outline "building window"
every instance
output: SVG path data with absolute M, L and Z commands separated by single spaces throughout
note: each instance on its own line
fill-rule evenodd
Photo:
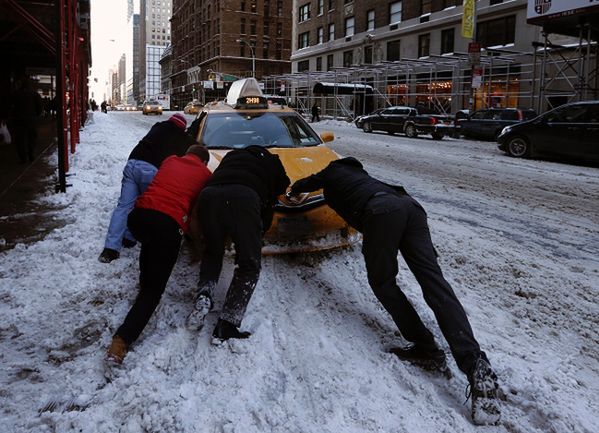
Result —
M 298 72 L 302 72 L 310 70 L 309 69 L 309 60 L 306 60 L 298 62 Z
M 317 43 L 320 44 L 324 43 L 324 29 L 323 27 L 319 27 L 317 30 Z
M 280 23 L 277 23 L 277 36 L 280 37 L 282 36 L 282 23 L 278 22 Z
M 318 11 L 318 15 L 322 15 L 324 11 L 324 0 L 318 0 L 318 6 L 317 4 Z
M 490 0 L 489 4 L 491 5 L 495 5 L 503 3 L 503 0 Z
M 335 4 L 336 0 L 328 0 L 328 10 L 331 11 L 335 9 Z
M 401 22 L 402 14 L 402 1 L 396 1 L 398 2 L 391 3 L 389 7 L 390 7 L 390 14 L 389 12 L 390 17 L 389 24 L 393 24 Z
M 282 56 L 282 46 L 280 42 L 277 42 L 276 45 L 276 51 L 275 55 L 277 60 L 281 60 Z
M 353 52 L 354 51 L 351 50 L 343 52 L 343 66 L 346 67 L 350 67 L 353 63 Z
M 441 32 L 441 54 L 450 53 L 454 53 L 454 29 L 452 28 L 450 29 L 446 29 Z
M 431 12 L 431 6 L 432 0 L 421 0 L 420 5 L 420 15 L 430 14 Z
M 349 37 L 354 35 L 355 21 L 355 17 L 345 18 L 345 37 Z
M 456 6 L 457 4 L 457 0 L 442 0 L 442 7 L 443 9 Z
M 240 9 L 241 11 L 245 11 L 245 1 L 242 0 L 240 3 Z
M 309 19 L 310 17 L 310 3 L 304 5 L 299 7 L 299 21 L 300 23 L 305 21 Z
M 372 46 L 367 46 L 365 47 L 364 48 L 364 64 L 372 64 L 373 53 L 373 49 Z
M 494 46 L 511 44 L 515 42 L 515 15 L 478 23 L 477 28 L 477 39 L 481 44 L 482 47 Z
M 331 55 L 327 55 L 327 71 L 329 71 L 333 69 L 334 65 L 334 58 L 333 54 L 329 54 Z
M 374 30 L 375 28 L 375 11 L 373 10 L 369 10 L 367 13 L 367 22 L 366 29 L 367 31 Z
M 298 49 L 300 49 L 305 48 L 309 46 L 309 31 L 307 32 L 305 32 L 299 35 L 298 40 Z
M 335 25 L 336 24 L 333 23 L 329 24 L 328 31 L 329 38 L 328 39 L 329 41 L 333 41 L 335 38 Z
M 418 53 L 418 57 L 424 57 L 429 56 L 430 52 L 430 34 L 419 35 Z
M 281 17 L 283 14 L 283 2 L 282 0 L 278 0 L 277 3 L 277 16 Z
M 240 21 L 240 34 L 246 34 L 246 21 L 243 17 Z
M 390 61 L 395 61 L 400 60 L 400 40 L 394 40 L 396 41 L 391 41 L 387 43 L 387 60 Z
M 317 57 L 316 60 L 316 71 L 322 71 L 322 57 Z
M 255 36 L 256 34 L 256 20 L 251 20 L 250 25 L 250 34 Z

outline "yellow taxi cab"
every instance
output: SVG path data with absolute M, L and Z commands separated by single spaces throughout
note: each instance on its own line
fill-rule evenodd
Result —
M 196 100 L 191 100 L 184 108 L 184 113 L 187 114 L 198 114 L 202 108 L 204 106 L 203 105 L 200 101 Z
M 148 101 L 144 101 L 142 108 L 142 114 L 144 115 L 148 115 L 152 113 L 160 115 L 162 115 L 163 108 L 162 107 L 160 103 L 156 100 L 146 100 Z
M 324 132 L 319 136 L 297 112 L 285 105 L 270 103 L 263 95 L 257 81 L 253 77 L 233 82 L 225 101 L 210 103 L 203 107 L 195 121 L 199 124 L 197 140 L 209 149 L 211 157 L 208 167 L 214 171 L 224 156 L 231 150 L 256 145 L 263 146 L 279 156 L 291 183 L 324 169 L 330 161 L 338 159 L 339 155 L 323 143 L 334 140 L 332 132 Z M 273 224 L 265 236 L 264 254 L 276 254 L 300 252 L 321 251 L 349 245 L 359 239 L 359 235 L 325 203 L 322 190 L 300 195 L 299 199 L 288 200 L 284 195 L 280 196 L 274 210 Z M 197 241 L 199 228 L 192 226 L 191 238 Z

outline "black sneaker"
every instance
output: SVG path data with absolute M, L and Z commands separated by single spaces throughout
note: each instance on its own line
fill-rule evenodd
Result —
M 479 425 L 496 425 L 500 422 L 501 414 L 501 409 L 498 396 L 498 389 L 497 376 L 493 371 L 488 361 L 484 357 L 479 357 L 471 374 L 468 378 L 470 385 L 470 395 L 472 399 L 472 406 L 471 413 L 474 424 Z
M 125 248 L 133 248 L 137 243 L 137 241 L 128 239 L 127 238 L 123 238 L 122 242 L 122 246 Z
M 219 319 L 214 329 L 212 336 L 212 344 L 216 345 L 220 345 L 225 341 L 232 338 L 237 339 L 248 339 L 252 334 L 246 331 L 241 331 L 233 324 L 223 319 Z
M 106 248 L 104 248 L 98 259 L 100 262 L 105 263 L 109 263 L 119 258 L 120 254 L 118 251 L 112 249 Z
M 398 347 L 390 349 L 390 353 L 394 354 L 400 359 L 411 363 L 427 371 L 435 372 L 439 372 L 448 378 L 451 378 L 451 373 L 447 365 L 446 358 L 444 351 L 437 348 L 424 348 L 418 345 L 411 345 L 406 347 Z

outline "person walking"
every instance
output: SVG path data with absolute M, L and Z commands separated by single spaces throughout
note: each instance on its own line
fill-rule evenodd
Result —
M 261 266 L 261 252 L 263 235 L 269 228 L 272 222 L 274 206 L 277 196 L 283 194 L 290 183 L 278 155 L 272 154 L 265 148 L 258 146 L 249 147 L 228 152 L 199 196 L 199 222 L 204 236 L 204 251 L 202 255 L 197 299 L 186 323 L 189 329 L 202 329 L 206 315 L 213 306 L 213 292 L 221 273 L 226 242 L 229 237 L 234 245 L 236 267 L 226 295 L 225 301 L 212 335 L 214 344 L 218 344 L 230 338 L 248 338 L 251 333 L 238 331 L 259 277 Z
M 190 145 L 197 144 L 194 138 L 184 132 L 187 122 L 183 115 L 176 113 L 166 121 L 155 123 L 147 134 L 133 149 L 124 168 L 120 195 L 117 205 L 112 214 L 105 241 L 104 248 L 98 259 L 101 263 L 108 263 L 119 258 L 121 246 L 130 247 L 134 246 L 136 242 L 134 238 L 127 229 L 127 217 L 134 205 L 136 200 L 146 189 L 164 160 L 171 155 L 183 156 Z
M 100 106 L 101 106 L 101 112 L 107 114 L 107 103 L 104 99 L 104 102 L 103 100 Z
M 106 359 L 109 364 L 121 364 L 132 343 L 136 341 L 150 319 L 160 300 L 177 259 L 183 235 L 189 230 L 190 214 L 193 203 L 211 176 L 211 171 L 206 167 L 210 157 L 206 147 L 199 145 L 191 145 L 183 157 L 171 156 L 164 161 L 148 188 L 138 199 L 128 218 L 128 225 L 132 233 L 141 243 L 141 251 L 139 259 L 140 275 L 140 289 L 137 297 L 121 326 L 117 330 L 107 351 Z
M 291 200 L 300 193 L 323 189 L 326 203 L 352 226 L 363 234 L 362 252 L 366 266 L 368 281 L 376 297 L 391 316 L 404 338 L 412 344 L 406 347 L 397 347 L 390 350 L 400 359 L 407 361 L 426 369 L 439 371 L 449 374 L 444 351 L 439 348 L 432 334 L 396 282 L 398 267 L 397 255 L 399 251 L 421 287 L 426 304 L 432 309 L 458 367 L 468 378 L 472 395 L 472 417 L 475 424 L 497 424 L 500 418 L 500 409 L 497 397 L 497 377 L 475 338 L 465 312 L 449 283 L 445 279 L 438 264 L 427 221 L 426 213 L 422 206 L 401 187 L 386 184 L 370 176 L 357 159 L 349 157 L 333 161 L 322 171 L 293 183 L 288 196 Z
M 28 160 L 30 162 L 34 161 L 37 136 L 38 119 L 41 115 L 43 111 L 42 98 L 33 88 L 31 81 L 25 78 L 20 84 L 19 89 L 14 92 L 12 103 L 12 126 L 13 140 L 15 144 L 19 160 L 21 164 L 25 164 Z
M 314 122 L 319 122 L 320 120 L 320 108 L 317 104 L 315 101 L 311 109 L 312 119 L 311 121 Z

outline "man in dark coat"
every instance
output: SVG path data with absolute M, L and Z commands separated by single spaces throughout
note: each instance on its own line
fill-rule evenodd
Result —
M 20 88 L 13 94 L 12 109 L 12 115 L 13 119 L 12 126 L 13 137 L 20 162 L 23 164 L 29 160 L 30 162 L 34 160 L 34 152 L 36 147 L 38 118 L 43 113 L 42 98 L 33 88 L 30 80 L 26 79 L 21 84 Z
M 166 121 L 156 123 L 147 134 L 134 148 L 129 156 L 127 163 L 124 169 L 120 196 L 117 206 L 112 214 L 103 250 L 99 257 L 99 262 L 108 263 L 119 257 L 121 246 L 135 246 L 135 239 L 127 229 L 127 216 L 133 207 L 136 200 L 147 188 L 163 161 L 168 157 L 173 155 L 182 156 L 192 144 L 197 144 L 193 138 L 185 132 L 186 118 L 177 112 Z
M 428 226 L 426 213 L 420 204 L 401 187 L 391 186 L 369 176 L 357 159 L 349 157 L 333 161 L 322 171 L 294 183 L 289 194 L 290 199 L 301 193 L 323 189 L 326 203 L 351 225 L 363 234 L 362 252 L 364 256 L 369 283 L 375 295 L 394 320 L 404 338 L 413 344 L 407 347 L 398 347 L 390 350 L 399 358 L 428 369 L 441 371 L 448 374 L 445 355 L 437 345 L 433 336 L 396 282 L 398 270 L 397 252 L 400 252 L 422 289 L 425 301 L 434 313 L 440 328 L 461 371 L 466 374 L 470 383 L 473 397 L 473 418 L 476 423 L 495 423 L 499 421 L 500 411 L 497 399 L 497 378 L 474 336 L 466 314 L 449 283 L 445 280 L 437 261 Z M 482 403 L 485 407 L 484 416 L 477 410 Z
M 283 194 L 290 183 L 278 155 L 272 154 L 265 148 L 258 146 L 250 146 L 243 149 L 238 149 L 227 153 L 199 197 L 199 220 L 204 237 L 205 247 L 201 262 L 198 295 L 193 310 L 188 319 L 187 325 L 191 329 L 200 329 L 203 325 L 205 316 L 212 307 L 212 293 L 218 281 L 221 271 L 226 242 L 229 237 L 233 241 L 236 255 L 236 268 L 213 334 L 215 345 L 230 338 L 247 338 L 251 334 L 238 330 L 260 275 L 262 239 L 272 222 L 273 209 L 277 196 Z
M 311 109 L 312 119 L 311 121 L 313 122 L 320 121 L 320 108 L 315 101 Z

